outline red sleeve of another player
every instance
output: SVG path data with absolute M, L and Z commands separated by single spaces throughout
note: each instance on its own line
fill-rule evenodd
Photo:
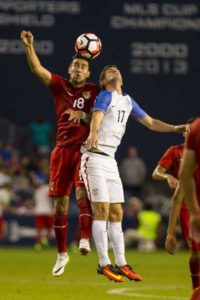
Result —
M 92 92 L 92 97 L 90 99 L 90 108 L 93 110 L 95 100 L 97 95 L 99 94 L 100 90 L 98 86 L 94 85 Z
M 174 148 L 172 147 L 170 147 L 164 154 L 159 161 L 158 164 L 159 165 L 167 170 L 170 169 L 171 166 L 173 162 L 174 158 Z

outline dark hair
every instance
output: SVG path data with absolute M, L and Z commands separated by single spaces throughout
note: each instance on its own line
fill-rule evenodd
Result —
M 118 69 L 117 65 L 111 64 L 112 65 L 108 65 L 104 67 L 100 74 L 99 79 L 99 83 L 101 87 L 102 85 L 102 87 L 104 86 L 100 83 L 104 80 L 105 75 L 105 71 L 110 68 L 113 67 Z
M 76 53 L 72 58 L 70 64 L 71 65 L 75 59 L 81 59 L 87 61 L 88 63 L 89 71 L 90 69 L 91 63 L 91 59 L 89 59 L 80 55 L 81 54 Z

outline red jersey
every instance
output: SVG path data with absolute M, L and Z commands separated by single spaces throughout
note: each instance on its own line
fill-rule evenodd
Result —
M 184 147 L 183 143 L 182 145 L 178 145 L 169 147 L 162 157 L 158 163 L 159 165 L 167 170 L 169 170 L 172 175 L 177 179 L 178 179 L 178 176 L 179 168 L 183 152 Z M 186 208 L 184 201 L 183 200 L 181 208 Z
M 195 120 L 195 121 L 192 125 L 187 139 L 186 148 L 189 149 L 193 150 L 195 153 L 197 165 L 194 176 L 196 187 L 197 197 L 200 204 L 200 118 L 199 118 Z
M 183 145 L 175 145 L 177 146 L 172 146 L 167 149 L 167 150 L 161 158 L 158 163 L 159 165 L 167 170 L 169 170 L 172 175 L 177 179 L 178 178 L 178 174 L 180 163 L 181 158 L 183 153 Z
M 83 87 L 79 88 L 74 88 L 67 79 L 55 74 L 52 74 L 50 89 L 53 95 L 55 105 L 57 120 L 57 131 L 56 144 L 59 146 L 79 146 L 87 139 L 89 132 L 90 126 L 81 120 L 80 124 L 78 125 L 68 120 L 69 116 L 66 112 L 67 109 L 71 109 L 79 111 L 83 111 L 86 113 L 90 113 L 94 105 L 94 101 L 96 97 L 99 92 L 99 89 L 97 85 L 90 83 L 86 83 Z

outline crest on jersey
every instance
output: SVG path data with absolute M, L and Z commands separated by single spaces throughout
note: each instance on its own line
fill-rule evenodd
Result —
M 54 182 L 49 182 L 49 190 L 52 191 L 54 190 Z
M 91 96 L 91 92 L 89 91 L 84 91 L 82 94 L 83 96 L 86 100 L 90 98 Z

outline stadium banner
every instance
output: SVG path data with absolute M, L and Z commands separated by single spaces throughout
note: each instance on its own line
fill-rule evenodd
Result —
M 3 237 L 0 241 L 0 245 L 27 246 L 34 246 L 36 234 L 34 217 L 33 216 L 19 215 L 7 213 L 4 217 L 4 232 Z M 69 244 L 76 239 L 76 234 L 79 229 L 77 226 L 77 216 L 71 214 L 68 218 L 70 226 L 69 227 L 68 238 L 68 242 Z M 50 244 L 53 245 L 55 244 L 55 237 L 52 229 L 51 239 L 50 240 Z

